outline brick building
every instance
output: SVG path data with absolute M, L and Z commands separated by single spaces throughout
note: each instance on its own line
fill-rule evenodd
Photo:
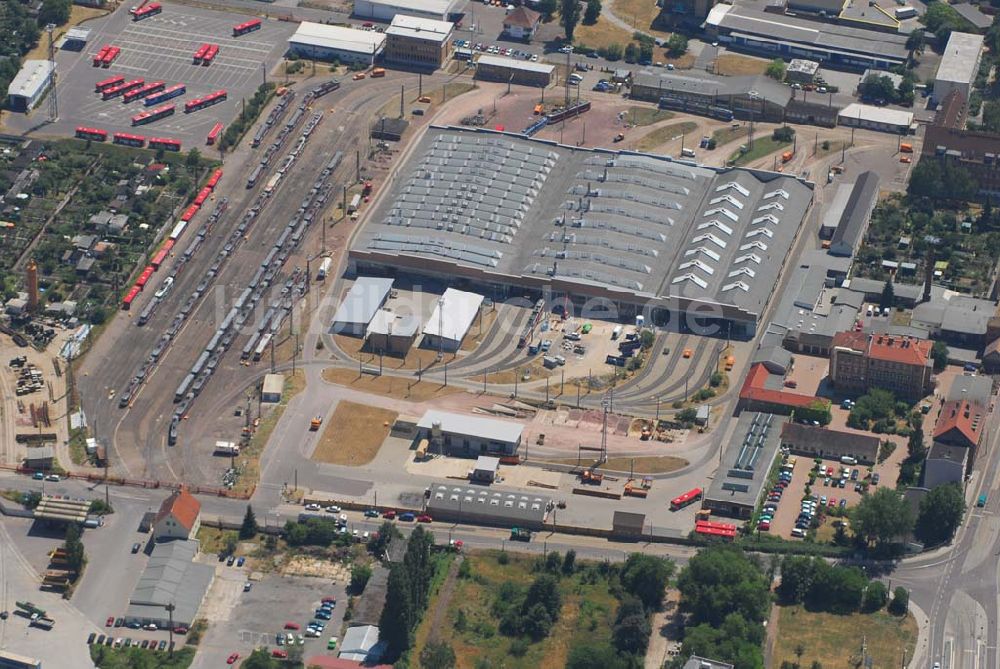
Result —
M 434 70 L 443 66 L 450 56 L 451 37 L 454 25 L 449 22 L 397 14 L 393 19 L 390 27 L 385 31 L 386 39 L 384 57 L 386 64 Z
M 905 336 L 895 336 L 852 331 L 838 333 L 834 336 L 831 349 L 830 378 L 837 391 L 854 394 L 862 394 L 873 388 L 880 388 L 891 391 L 899 398 L 919 399 L 933 390 L 934 380 L 932 375 L 933 363 L 931 356 L 932 342 Z

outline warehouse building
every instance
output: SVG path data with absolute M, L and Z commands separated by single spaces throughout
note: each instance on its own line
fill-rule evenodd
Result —
M 437 520 L 507 527 L 522 527 L 534 530 L 541 529 L 547 512 L 552 504 L 550 497 L 531 493 L 507 492 L 497 492 L 467 485 L 441 484 L 432 487 L 427 503 L 427 511 Z
M 979 69 L 984 41 L 983 35 L 973 34 L 955 31 L 951 33 L 934 79 L 933 90 L 933 99 L 941 103 L 954 91 L 958 91 L 965 99 L 969 99 L 974 81 Z
M 781 445 L 792 453 L 808 457 L 838 460 L 845 456 L 854 457 L 861 465 L 875 465 L 881 441 L 878 437 L 867 434 L 837 430 L 791 422 L 782 425 L 781 436 Z
M 386 308 L 381 308 L 371 320 L 367 328 L 367 338 L 369 350 L 392 355 L 405 355 L 413 344 L 420 328 L 419 320 L 415 315 L 396 313 Z
M 707 33 L 729 48 L 765 55 L 769 57 L 802 58 L 817 61 L 828 67 L 859 71 L 870 68 L 885 69 L 906 63 L 909 56 L 906 35 L 880 32 L 852 26 L 812 21 L 794 16 L 776 15 L 748 5 L 717 4 L 710 10 L 705 26 Z
M 214 578 L 215 569 L 212 565 L 194 563 L 200 545 L 197 541 L 180 540 L 155 545 L 144 570 L 130 598 L 124 623 L 154 624 L 165 629 L 170 625 L 190 627 Z M 173 605 L 172 613 L 167 610 L 168 605 Z
M 369 18 L 389 22 L 399 15 L 443 21 L 450 20 L 460 4 L 462 0 L 355 0 L 353 16 L 359 18 Z
M 453 351 L 458 349 L 472 324 L 480 313 L 480 309 L 484 298 L 478 294 L 448 288 L 438 301 L 432 314 L 423 328 L 423 345 L 429 348 Z
M 384 48 L 386 37 L 383 33 L 346 27 L 309 22 L 302 22 L 296 31 L 288 40 L 289 51 L 300 57 L 326 61 L 338 61 L 345 64 L 354 63 L 372 65 Z
M 331 332 L 335 334 L 342 334 L 356 336 L 363 336 L 368 325 L 389 296 L 394 281 L 389 278 L 370 277 L 362 276 L 355 280 L 334 316 Z
M 838 123 L 844 126 L 905 135 L 914 132 L 916 128 L 912 112 L 857 103 L 851 103 L 842 109 L 838 115 Z
M 792 89 L 762 75 L 725 77 L 708 74 L 687 74 L 638 72 L 633 78 L 629 96 L 635 99 L 659 103 L 661 107 L 712 117 L 712 107 L 720 107 L 730 110 L 738 118 L 780 122 L 783 118 L 785 109 L 792 97 Z
M 429 452 L 464 457 L 477 457 L 481 455 L 490 455 L 498 457 L 513 456 L 517 454 L 522 441 L 523 425 L 517 422 L 431 410 L 426 412 L 416 425 L 418 439 L 427 439 Z
M 11 111 L 27 113 L 35 107 L 53 83 L 55 71 L 55 63 L 50 60 L 25 60 L 21 68 L 8 87 L 8 98 Z
M 391 26 L 385 31 L 386 39 L 384 59 L 387 64 L 400 66 L 434 70 L 443 66 L 450 56 L 451 39 L 454 23 L 432 19 L 420 18 L 399 14 L 393 18 Z
M 544 88 L 553 83 L 555 66 L 540 62 L 524 61 L 501 56 L 483 55 L 476 61 L 476 78 L 487 81 L 492 81 Z
M 734 434 L 735 438 L 728 443 L 721 459 L 722 465 L 713 479 L 701 506 L 715 514 L 742 519 L 750 519 L 760 500 L 770 471 L 779 449 L 782 426 L 789 419 L 773 414 L 747 411 L 740 414 Z
M 632 322 L 637 314 L 654 326 L 687 320 L 739 338 L 752 336 L 797 231 L 813 199 L 810 185 L 791 176 L 758 171 L 707 168 L 647 154 L 570 147 L 490 131 L 432 127 L 420 140 L 387 195 L 377 205 L 356 237 L 348 258 L 353 272 L 389 276 L 420 276 L 447 280 L 450 286 L 502 299 L 512 296 L 568 301 L 578 314 L 600 303 L 602 312 L 615 311 L 618 318 Z
M 859 176 L 850 192 L 847 202 L 832 233 L 829 254 L 834 256 L 853 257 L 860 245 L 878 199 L 879 189 L 879 177 L 874 171 L 866 171 Z

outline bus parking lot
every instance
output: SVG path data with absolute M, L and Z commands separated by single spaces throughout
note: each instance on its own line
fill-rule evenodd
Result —
M 162 13 L 135 22 L 125 5 L 106 17 L 87 24 L 92 30 L 90 40 L 82 52 L 61 51 L 56 54 L 59 119 L 50 130 L 70 136 L 78 125 L 114 132 L 123 132 L 181 140 L 183 150 L 204 145 L 206 136 L 218 120 L 227 123 L 236 115 L 242 99 L 250 97 L 280 61 L 295 24 L 265 20 L 261 29 L 236 38 L 231 35 L 233 26 L 243 22 L 248 17 L 186 6 L 165 4 Z M 124 105 L 121 96 L 104 101 L 95 91 L 96 83 L 113 75 L 123 75 L 127 81 L 142 79 L 147 83 L 163 81 L 167 87 L 180 83 L 186 86 L 185 94 L 151 107 L 145 107 L 140 99 Z M 208 109 L 184 114 L 184 103 L 220 90 L 226 90 L 227 100 Z M 170 104 L 176 105 L 175 113 L 160 120 L 133 128 L 131 120 L 136 114 Z M 94 67 L 92 59 L 106 43 L 122 49 L 110 67 Z M 194 53 L 205 43 L 219 45 L 218 55 L 208 67 L 194 64 Z M 46 111 L 43 104 L 35 114 L 12 120 L 27 127 L 37 125 Z

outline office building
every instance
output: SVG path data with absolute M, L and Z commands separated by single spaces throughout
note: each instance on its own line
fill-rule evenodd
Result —
M 862 394 L 873 388 L 881 388 L 891 392 L 901 399 L 916 400 L 932 392 L 934 386 L 931 342 L 910 337 L 874 334 L 856 331 L 847 331 L 835 335 L 831 352 L 830 378 L 835 388 L 841 393 Z
M 386 40 L 383 58 L 387 64 L 421 69 L 434 70 L 443 66 L 450 56 L 451 40 L 454 24 L 449 22 L 398 14 L 392 20 L 392 24 L 385 30 Z

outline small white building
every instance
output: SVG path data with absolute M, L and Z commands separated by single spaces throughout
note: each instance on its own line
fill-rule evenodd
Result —
M 384 33 L 371 30 L 366 30 L 309 22 L 302 22 L 297 30 L 288 40 L 289 51 L 301 57 L 327 61 L 337 60 L 342 63 L 359 63 L 371 65 L 382 51 L 386 40 Z
M 470 327 L 479 313 L 484 297 L 478 294 L 448 288 L 438 301 L 432 314 L 424 326 L 424 347 L 453 351 L 459 348 Z
M 479 456 L 473 469 L 470 476 L 471 480 L 486 483 L 492 483 L 496 478 L 500 463 L 499 458 L 492 456 Z
M 838 125 L 901 134 L 909 134 L 914 128 L 913 113 L 906 111 L 857 103 L 851 103 L 842 109 L 838 115 Z
M 951 33 L 934 79 L 933 98 L 939 102 L 943 102 L 951 92 L 957 90 L 968 101 L 979 68 L 984 39 L 983 35 L 958 32 Z
M 372 655 L 378 655 L 379 629 L 376 625 L 357 625 L 347 629 L 341 643 L 338 658 L 363 663 L 378 659 Z
M 334 316 L 332 332 L 336 334 L 343 334 L 357 336 L 364 336 L 368 325 L 388 298 L 394 279 L 377 277 L 358 277 L 349 290 Z
M 56 67 L 52 60 L 25 60 L 23 65 L 8 87 L 8 96 L 11 109 L 16 112 L 29 112 L 37 105 L 52 84 Z
M 265 403 L 271 403 L 276 404 L 280 402 L 283 391 L 284 379 L 283 374 L 267 374 L 264 379 L 262 387 L 262 394 L 261 401 Z
M 444 21 L 449 19 L 456 10 L 461 0 L 355 0 L 353 16 L 360 18 L 371 18 L 381 21 L 390 22 L 396 16 L 400 14 L 410 16 Z
M 392 312 L 387 307 L 379 310 L 369 323 L 367 329 L 367 337 L 369 349 L 373 352 L 380 352 L 396 355 L 405 355 L 413 343 L 420 329 L 419 319 L 412 313 L 405 314 Z
M 430 448 L 433 453 L 442 452 L 449 455 L 469 457 L 484 455 L 499 457 L 516 455 L 521 444 L 523 432 L 523 425 L 516 422 L 476 416 L 429 410 L 422 417 L 417 424 L 417 439 L 428 439 L 431 443 Z

